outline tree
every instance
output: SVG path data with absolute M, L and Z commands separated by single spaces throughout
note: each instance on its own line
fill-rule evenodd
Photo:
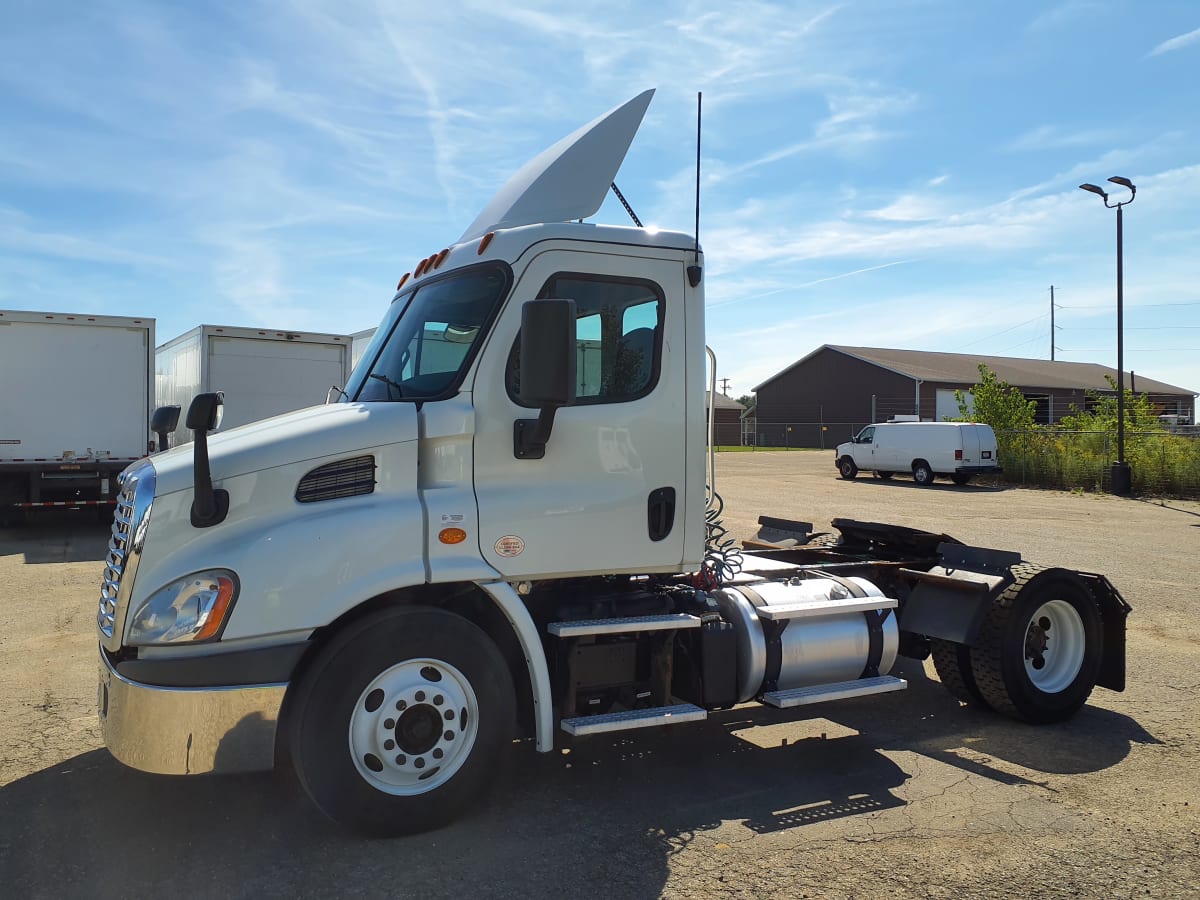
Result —
M 754 405 L 755 399 L 751 394 L 745 394 L 738 397 L 736 401 L 737 402 L 746 409 L 750 408 Z
M 1102 395 L 1094 391 L 1087 391 L 1087 401 L 1084 411 L 1072 406 L 1073 414 L 1062 417 L 1061 424 L 1064 428 L 1081 431 L 1103 431 L 1115 434 L 1117 426 L 1117 383 L 1115 378 L 1105 375 L 1113 393 Z M 1124 406 L 1126 430 L 1136 432 L 1157 431 L 1166 430 L 1159 419 L 1157 406 L 1145 395 L 1136 395 L 1131 389 L 1125 389 Z
M 974 421 L 990 425 L 997 433 L 1018 430 L 1026 430 L 1035 428 L 1036 401 L 1026 399 L 1018 388 L 997 378 L 996 374 L 985 364 L 979 364 L 980 381 L 970 391 L 973 407 L 964 392 L 956 389 L 955 397 L 959 410 L 959 417 L 954 421 Z

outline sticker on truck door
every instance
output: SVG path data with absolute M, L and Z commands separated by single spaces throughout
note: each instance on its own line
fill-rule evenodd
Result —
M 509 558 L 518 556 L 523 552 L 525 545 L 523 539 L 514 535 L 505 535 L 496 541 L 494 547 L 496 554 L 502 557 Z

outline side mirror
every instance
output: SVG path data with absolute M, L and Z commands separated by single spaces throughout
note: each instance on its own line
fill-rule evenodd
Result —
M 229 496 L 227 490 L 213 490 L 207 443 L 207 433 L 219 426 L 223 411 L 222 393 L 201 393 L 193 399 L 187 414 L 186 427 L 193 432 L 194 462 L 194 495 L 190 513 L 191 525 L 198 528 L 209 527 L 223 521 L 229 510 Z
M 193 400 L 189 407 L 186 419 L 186 426 L 189 430 L 206 432 L 214 430 L 219 427 L 223 412 L 223 396 L 221 392 L 199 394 Z
M 519 419 L 514 422 L 514 456 L 519 459 L 539 459 L 544 457 L 546 444 L 551 436 L 556 408 L 573 404 L 576 398 L 576 303 L 572 300 L 549 299 L 528 301 L 523 305 L 520 347 L 520 381 L 519 396 L 522 404 L 539 407 L 538 419 Z
M 169 436 L 177 427 L 181 409 L 179 405 L 169 405 L 156 408 L 153 414 L 150 424 L 151 431 L 157 435 L 158 441 L 157 449 L 161 452 L 169 448 Z

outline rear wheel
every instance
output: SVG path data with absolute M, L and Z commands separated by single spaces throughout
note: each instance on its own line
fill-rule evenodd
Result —
M 982 697 L 996 710 L 1034 724 L 1056 722 L 1070 717 L 1086 702 L 1098 678 L 1103 649 L 1103 623 L 1097 603 L 1088 588 L 1074 574 L 1061 570 L 1041 570 L 1029 565 L 1016 567 L 1017 581 L 994 600 L 970 656 L 973 675 Z
M 956 473 L 950 476 L 953 483 L 960 486 L 967 485 L 971 480 L 972 476 L 969 474 L 964 474 Z
M 515 730 L 513 689 L 509 672 L 495 643 L 472 622 L 438 609 L 390 609 L 359 621 L 334 638 L 301 679 L 290 713 L 290 760 L 302 785 L 320 809 L 343 826 L 367 835 L 388 836 L 428 830 L 444 825 L 481 797 L 495 780 L 496 762 Z
M 971 665 L 970 648 L 964 645 L 949 641 L 934 638 L 930 640 L 931 646 L 931 654 L 939 680 L 949 693 L 959 700 L 968 703 L 987 706 L 975 681 Z
M 928 462 L 924 460 L 918 460 L 913 463 L 912 469 L 914 481 L 919 485 L 924 486 L 932 485 L 935 476 Z
M 858 472 L 858 468 L 853 459 L 849 457 L 843 457 L 838 464 L 839 473 L 844 480 L 851 480 L 855 478 Z

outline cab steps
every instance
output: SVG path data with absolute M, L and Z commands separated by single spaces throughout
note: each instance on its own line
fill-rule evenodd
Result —
M 701 620 L 698 616 L 680 613 L 658 615 L 550 622 L 547 626 L 548 633 L 560 638 L 573 638 L 589 636 L 685 629 L 701 627 Z
M 579 736 L 657 726 L 707 720 L 708 712 L 701 707 L 688 703 L 679 703 L 673 705 L 561 719 L 561 729 L 569 734 Z
M 764 693 L 761 699 L 764 704 L 780 708 L 791 708 L 799 706 L 902 690 L 907 689 L 907 680 L 890 675 L 880 676 Z

